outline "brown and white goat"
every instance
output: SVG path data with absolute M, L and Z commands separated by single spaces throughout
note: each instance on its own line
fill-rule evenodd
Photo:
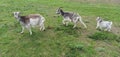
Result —
M 38 14 L 30 14 L 26 16 L 22 16 L 21 17 L 20 12 L 14 12 L 14 16 L 20 23 L 22 27 L 22 29 L 21 33 L 25 32 L 24 31 L 24 28 L 27 28 L 29 31 L 31 36 L 32 34 L 31 27 L 39 26 L 41 31 L 45 30 L 45 26 L 44 25 L 45 19 L 42 15 Z

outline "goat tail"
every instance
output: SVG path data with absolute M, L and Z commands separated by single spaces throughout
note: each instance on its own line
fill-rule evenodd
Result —
M 43 23 L 45 22 L 45 19 L 42 15 L 41 17 L 41 21 L 40 19 L 41 23 Z
M 40 25 L 41 28 L 39 29 L 43 31 L 45 30 L 44 21 L 45 23 L 45 18 L 42 16 L 41 15 L 39 26 Z
M 112 21 L 111 20 L 110 25 L 112 25 Z
M 82 21 L 82 17 L 80 15 L 78 18 L 81 24 L 82 23 L 83 24 L 85 28 L 87 28 L 86 24 Z
M 40 26 L 44 24 L 45 20 L 46 19 L 42 16 L 40 17 L 39 18 L 38 24 L 40 25 Z

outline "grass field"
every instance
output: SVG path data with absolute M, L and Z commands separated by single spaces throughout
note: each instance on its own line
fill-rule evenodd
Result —
M 0 57 L 120 57 L 120 22 L 120 1 L 118 0 L 74 0 L 1 0 L 0 5 Z M 33 34 L 31 37 L 26 29 L 25 32 L 22 34 L 20 34 L 21 30 L 21 27 L 19 23 L 13 16 L 13 12 L 17 11 L 20 11 L 22 15 L 25 15 L 33 13 L 38 13 L 44 16 L 46 20 L 45 25 L 46 29 L 47 30 L 42 32 L 38 30 L 40 29 L 38 28 L 32 28 Z M 88 28 L 86 29 L 79 23 L 77 27 L 78 28 L 73 29 L 72 27 L 73 25 L 71 22 L 68 27 L 62 25 L 62 17 L 55 17 L 53 16 L 57 16 L 55 12 L 58 7 L 63 7 L 63 10 L 68 11 L 76 12 L 80 14 L 82 17 L 83 21 L 87 24 Z M 109 20 L 113 21 L 113 23 L 112 32 L 102 32 L 98 30 L 95 29 L 96 25 L 96 17 L 99 16 L 103 18 L 105 20 Z

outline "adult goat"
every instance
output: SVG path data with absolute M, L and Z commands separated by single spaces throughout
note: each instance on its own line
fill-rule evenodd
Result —
M 14 12 L 14 16 L 20 23 L 22 27 L 22 29 L 21 33 L 25 32 L 24 31 L 24 28 L 27 28 L 29 31 L 31 36 L 32 34 L 31 27 L 33 27 L 37 25 L 41 28 L 39 29 L 43 31 L 44 29 L 45 31 L 45 26 L 44 25 L 45 19 L 42 15 L 38 14 L 30 14 L 26 16 L 22 16 L 21 17 L 20 12 Z

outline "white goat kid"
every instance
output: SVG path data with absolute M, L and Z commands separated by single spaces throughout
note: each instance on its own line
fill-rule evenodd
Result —
M 97 17 L 96 21 L 97 19 L 97 24 L 96 29 L 99 28 L 101 30 L 107 31 L 111 31 L 112 23 L 112 21 L 105 21 L 100 18 L 100 17 Z
M 83 24 L 86 29 L 87 27 L 82 20 L 81 16 L 77 13 L 69 12 L 65 12 L 60 8 L 58 8 L 56 12 L 56 13 L 61 15 L 63 18 L 63 22 L 62 20 L 63 24 L 65 24 L 67 27 L 69 22 L 73 22 L 74 24 L 73 28 L 75 28 L 77 24 L 78 20 L 79 21 Z
M 39 26 L 41 31 L 45 30 L 45 26 L 44 25 L 45 19 L 42 15 L 38 14 L 30 14 L 26 16 L 20 16 L 20 12 L 14 12 L 14 16 L 20 23 L 22 27 L 22 29 L 21 33 L 25 32 L 24 31 L 24 28 L 27 28 L 29 31 L 31 36 L 32 34 L 31 27 L 37 26 L 38 25 Z

